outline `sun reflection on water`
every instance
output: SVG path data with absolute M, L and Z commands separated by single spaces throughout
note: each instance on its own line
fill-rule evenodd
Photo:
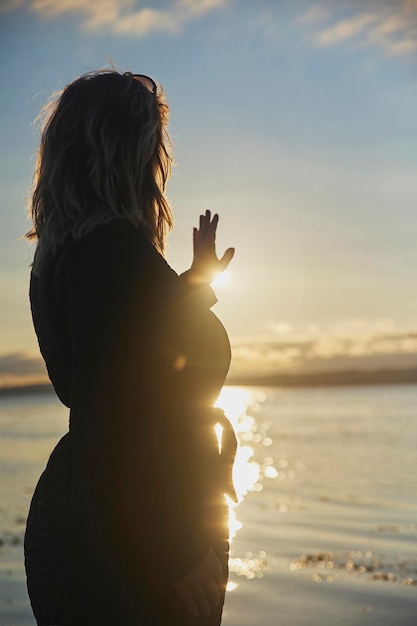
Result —
M 255 446 L 262 446 L 268 448 L 273 443 L 267 432 L 271 424 L 266 421 L 260 424 L 254 416 L 248 413 L 248 408 L 253 412 L 260 412 L 262 408 L 262 403 L 265 399 L 264 393 L 241 387 L 224 387 L 217 401 L 216 405 L 222 409 L 234 427 L 239 443 L 234 466 L 233 477 L 236 490 L 240 502 L 249 491 L 261 491 L 263 478 L 278 478 L 278 472 L 274 466 L 274 459 L 270 456 L 266 456 L 261 463 L 255 460 Z
M 264 446 L 268 448 L 272 443 L 272 439 L 266 435 L 270 425 L 267 421 L 260 424 L 254 416 L 250 415 L 248 411 L 259 413 L 262 409 L 262 403 L 265 399 L 265 394 L 242 387 L 224 387 L 215 405 L 222 409 L 232 424 L 239 442 L 233 470 L 233 479 L 239 502 L 241 502 L 248 492 L 262 491 L 263 487 L 262 483 L 263 479 L 274 479 L 278 477 L 278 472 L 274 466 L 274 459 L 270 456 L 266 456 L 260 463 L 256 460 L 255 447 Z M 243 558 L 230 558 L 230 570 L 247 578 L 262 577 L 262 571 L 266 566 L 266 555 L 262 554 L 259 559 L 250 554 Z M 237 518 L 236 511 L 237 504 L 226 496 L 229 509 L 229 530 L 231 542 L 243 525 Z M 237 583 L 230 581 L 226 590 L 231 591 L 237 587 Z
M 251 416 L 247 414 L 248 407 L 254 405 L 256 401 L 255 394 L 246 388 L 234 387 L 223 387 L 216 404 L 223 410 L 233 426 L 240 445 L 238 447 L 236 455 L 233 473 L 233 479 L 235 488 L 240 501 L 246 495 L 248 491 L 252 490 L 259 480 L 260 472 L 260 467 L 258 463 L 252 460 L 254 453 L 254 448 L 247 444 L 252 441 L 257 429 L 256 420 Z

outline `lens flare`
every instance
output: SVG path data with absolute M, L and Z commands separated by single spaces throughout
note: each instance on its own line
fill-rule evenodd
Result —
M 230 277 L 229 271 L 227 270 L 226 270 L 222 272 L 219 272 L 211 283 L 212 287 L 217 288 L 221 288 L 225 286 L 229 283 Z

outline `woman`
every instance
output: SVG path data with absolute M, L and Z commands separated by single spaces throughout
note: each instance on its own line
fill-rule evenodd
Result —
M 205 212 L 193 234 L 194 256 L 191 269 L 179 277 L 163 259 L 165 237 L 173 219 L 164 191 L 171 167 L 170 144 L 167 133 L 168 109 L 162 93 L 150 77 L 106 71 L 85 75 L 66 87 L 48 109 L 39 149 L 31 211 L 34 226 L 27 237 L 38 240 L 31 276 L 30 296 L 34 325 L 52 383 L 61 401 L 70 408 L 69 430 L 53 452 L 32 498 L 25 539 L 25 560 L 29 594 L 37 623 L 42 626 L 124 625 L 220 624 L 227 574 L 227 519 L 223 493 L 233 496 L 231 470 L 236 443 L 230 424 L 213 404 L 223 384 L 230 363 L 230 347 L 224 327 L 209 309 L 216 301 L 209 284 L 216 272 L 226 269 L 235 251 L 229 248 L 220 260 L 215 253 L 215 240 L 218 217 Z M 213 431 L 216 422 L 224 428 L 221 453 Z

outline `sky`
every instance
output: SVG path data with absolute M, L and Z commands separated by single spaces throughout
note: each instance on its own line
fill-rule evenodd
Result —
M 217 287 L 218 303 L 214 309 L 224 323 L 232 340 L 235 371 L 357 367 L 417 366 L 417 0 L 143 0 L 3 0 L 0 4 L 1 100 L 0 135 L 0 287 L 0 385 L 43 375 L 28 302 L 28 283 L 33 247 L 20 238 L 30 227 L 25 212 L 39 132 L 34 120 L 51 94 L 85 72 L 114 64 L 120 70 L 152 75 L 163 87 L 171 108 L 170 128 L 176 164 L 167 192 L 177 221 L 167 249 L 168 262 L 180 273 L 192 263 L 192 228 L 207 207 L 220 215 L 218 234 L 219 253 L 231 245 L 237 249 L 224 286 Z

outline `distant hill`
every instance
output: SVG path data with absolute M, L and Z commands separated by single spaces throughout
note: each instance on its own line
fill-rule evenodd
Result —
M 27 395 L 49 393 L 53 393 L 54 389 L 51 383 L 47 382 L 45 383 L 41 383 L 24 385 L 20 385 L 8 386 L 0 387 L 0 397 L 14 396 L 19 395 Z
M 265 375 L 257 375 L 253 373 L 242 375 L 231 375 L 227 378 L 226 385 L 232 385 L 274 387 L 323 387 L 377 385 L 402 384 L 417 384 L 417 368 L 400 369 L 358 370 L 344 370 L 309 372 L 302 372 L 294 374 L 277 373 Z M 53 393 L 54 389 L 50 383 L 40 383 L 35 384 L 16 386 L 0 387 L 0 397 L 37 394 Z
M 265 375 L 257 375 L 253 373 L 249 375 L 231 376 L 227 378 L 227 385 L 242 385 L 276 387 L 305 387 L 326 386 L 371 385 L 402 384 L 417 384 L 417 368 L 408 368 L 406 369 L 353 370 L 318 371 L 320 372 L 302 372 L 294 374 L 277 373 Z

